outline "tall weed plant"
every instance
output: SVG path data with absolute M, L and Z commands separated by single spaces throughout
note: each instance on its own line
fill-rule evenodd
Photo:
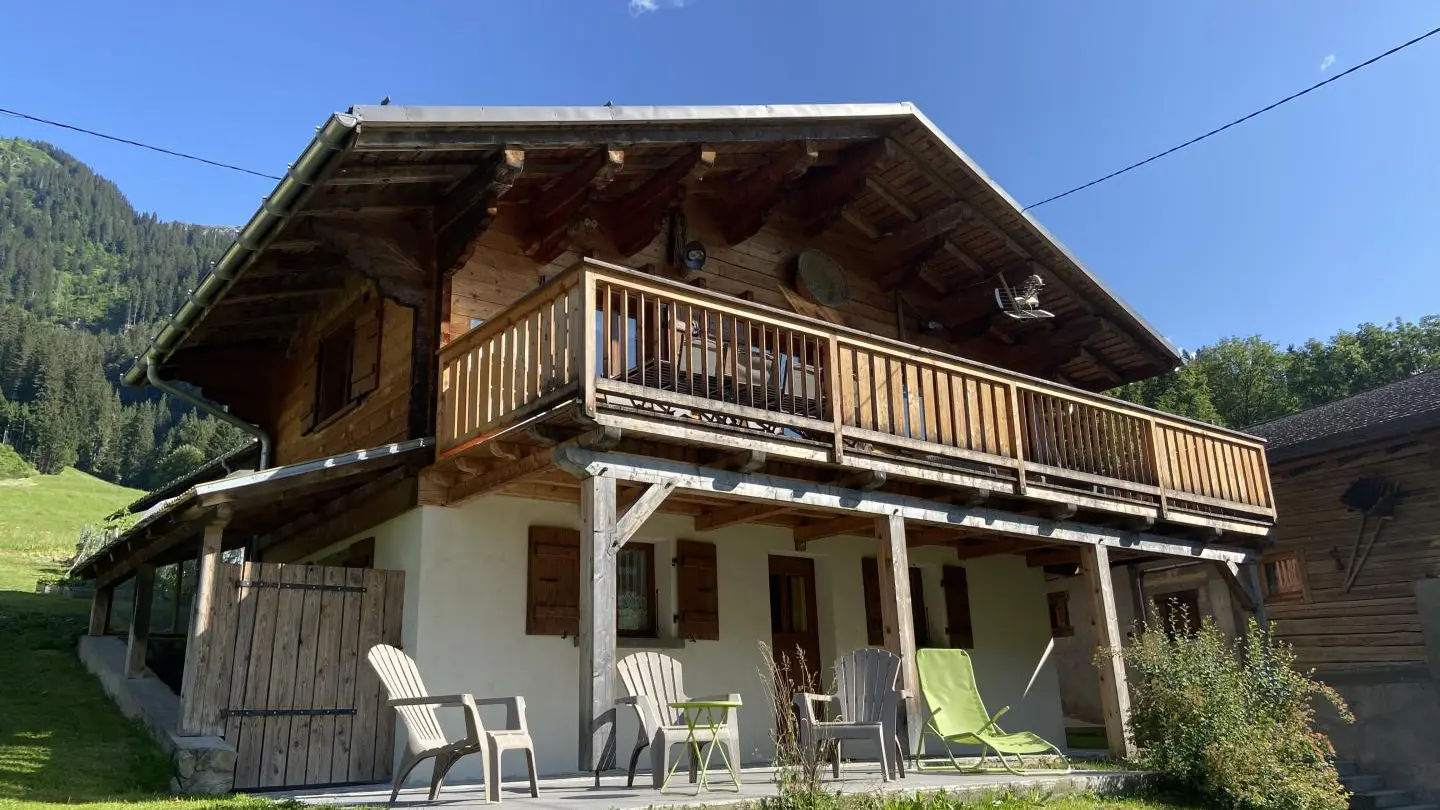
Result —
M 1242 638 L 1232 640 L 1207 617 L 1198 632 L 1190 633 L 1183 609 L 1171 614 L 1169 626 L 1142 628 L 1134 643 L 1122 651 L 1102 650 L 1096 656 L 1120 655 L 1131 670 L 1131 734 L 1139 752 L 1139 765 L 1160 774 L 1174 788 L 1191 793 L 1210 806 L 1240 810 L 1347 810 L 1348 798 L 1333 763 L 1334 750 L 1327 737 L 1315 729 L 1315 705 L 1321 701 L 1332 705 L 1347 723 L 1354 720 L 1343 699 L 1331 688 L 1296 668 L 1293 648 L 1251 619 Z

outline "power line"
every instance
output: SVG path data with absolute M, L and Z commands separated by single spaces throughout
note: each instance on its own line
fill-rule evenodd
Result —
M 1107 181 L 1200 142 L 1288 103 L 1422 41 L 1440 32 L 1440 26 L 1429 31 L 1315 84 L 1217 128 L 1140 161 L 1084 184 L 1026 206 L 1023 210 L 1028 211 Z
M 107 140 L 137 147 L 172 156 L 194 161 L 211 166 L 235 171 L 259 177 L 279 181 L 280 177 L 250 169 L 128 139 L 103 133 L 77 126 L 35 116 L 0 107 L 0 113 L 18 118 L 85 134 Z

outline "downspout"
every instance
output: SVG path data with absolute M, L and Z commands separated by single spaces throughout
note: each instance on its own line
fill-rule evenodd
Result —
M 245 421 L 234 415 L 220 405 L 185 391 L 173 383 L 160 377 L 155 361 L 149 361 L 146 366 L 146 378 L 151 386 L 190 405 L 199 411 L 226 422 L 255 437 L 259 444 L 259 452 L 257 471 L 268 469 L 271 455 L 271 439 L 267 432 L 257 426 Z

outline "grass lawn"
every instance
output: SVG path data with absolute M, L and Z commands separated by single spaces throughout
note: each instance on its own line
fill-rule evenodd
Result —
M 116 710 L 75 656 L 75 641 L 86 627 L 89 601 L 34 594 L 37 579 L 63 575 L 59 561 L 73 553 L 75 535 L 83 524 L 97 521 L 139 494 L 69 469 L 58 475 L 0 482 L 0 808 L 46 808 L 62 804 L 147 810 L 151 808 L 256 807 L 265 803 L 252 799 L 176 801 L 168 793 L 168 763 L 145 733 Z

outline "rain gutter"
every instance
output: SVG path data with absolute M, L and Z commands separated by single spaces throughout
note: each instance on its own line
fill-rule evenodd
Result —
M 360 120 L 356 115 L 337 113 L 329 117 L 295 163 L 287 171 L 207 276 L 125 374 L 121 381 L 127 386 L 142 387 L 148 383 L 158 385 L 151 369 L 166 362 L 181 340 L 192 331 L 212 304 L 231 286 L 257 254 L 276 236 L 308 195 L 318 177 L 350 147 Z

